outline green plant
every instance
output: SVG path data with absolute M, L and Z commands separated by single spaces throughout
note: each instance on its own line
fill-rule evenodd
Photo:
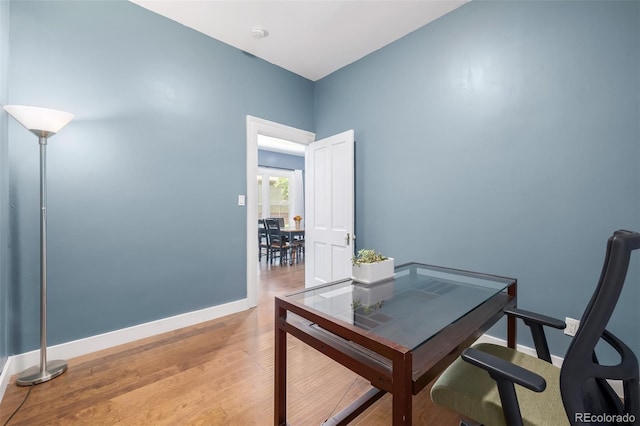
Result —
M 375 250 L 369 249 L 360 249 L 356 255 L 352 257 L 352 261 L 353 265 L 359 266 L 360 264 L 369 263 L 374 263 L 383 261 L 389 259 L 380 253 L 375 252 Z
M 382 308 L 384 303 L 384 300 L 378 302 L 372 305 L 364 305 L 358 300 L 354 300 L 351 305 L 351 306 L 354 311 L 358 311 L 366 315 L 370 314 Z
M 289 179 L 284 177 L 278 177 L 274 185 L 276 188 L 280 189 L 283 199 L 284 200 L 288 200 L 289 192 Z

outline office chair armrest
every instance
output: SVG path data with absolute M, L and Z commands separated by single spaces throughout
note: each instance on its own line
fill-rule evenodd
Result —
M 522 319 L 526 325 L 530 328 L 537 354 L 539 358 L 548 362 L 551 363 L 551 357 L 543 327 L 543 326 L 547 326 L 558 329 L 563 329 L 567 327 L 564 321 L 551 317 L 524 310 L 516 308 L 511 308 L 504 311 L 505 314 L 514 316 Z
M 503 310 L 505 314 L 514 316 L 522 319 L 528 326 L 528 323 L 536 323 L 558 329 L 563 329 L 567 327 L 564 321 L 551 317 L 543 315 L 533 312 L 517 308 L 510 308 Z
M 494 380 L 505 380 L 519 385 L 536 392 L 542 392 L 546 387 L 546 382 L 543 377 L 524 368 L 498 357 L 475 348 L 468 348 L 462 352 L 462 359 L 471 364 L 486 370 Z
M 495 356 L 474 348 L 469 348 L 462 352 L 461 356 L 464 361 L 483 369 L 495 380 L 499 393 L 506 424 L 513 426 L 523 426 L 523 422 L 515 389 L 514 383 L 536 392 L 542 392 L 546 387 L 546 381 L 540 376 L 517 365 Z

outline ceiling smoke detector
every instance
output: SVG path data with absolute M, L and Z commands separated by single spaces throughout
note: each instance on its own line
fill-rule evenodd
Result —
M 254 38 L 259 39 L 267 37 L 269 33 L 266 29 L 258 27 L 255 27 L 251 29 L 251 34 Z

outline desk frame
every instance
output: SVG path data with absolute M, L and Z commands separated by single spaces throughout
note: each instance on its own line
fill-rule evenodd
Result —
M 498 293 L 458 320 L 451 324 L 427 341 L 413 350 L 379 337 L 367 335 L 358 327 L 337 321 L 327 315 L 285 298 L 275 297 L 275 380 L 274 425 L 286 426 L 287 332 L 371 382 L 373 389 L 334 417 L 339 425 L 346 425 L 387 392 L 392 393 L 392 415 L 393 425 L 412 425 L 412 396 L 418 393 L 460 355 L 463 350 L 472 344 L 503 316 L 505 309 L 515 307 L 517 302 L 517 280 L 513 279 L 506 292 Z M 509 347 L 514 348 L 516 343 L 516 325 L 514 316 L 507 316 L 507 342 Z M 476 275 L 490 278 L 495 276 L 483 274 Z M 358 346 L 366 350 L 358 350 Z M 296 314 L 289 317 L 288 313 Z M 450 270 L 454 272 L 469 272 Z

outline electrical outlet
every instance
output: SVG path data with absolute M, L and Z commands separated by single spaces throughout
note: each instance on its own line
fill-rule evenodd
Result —
M 564 334 L 571 336 L 575 336 L 578 330 L 580 323 L 580 321 L 572 318 L 566 317 L 565 319 L 566 327 L 564 330 Z

